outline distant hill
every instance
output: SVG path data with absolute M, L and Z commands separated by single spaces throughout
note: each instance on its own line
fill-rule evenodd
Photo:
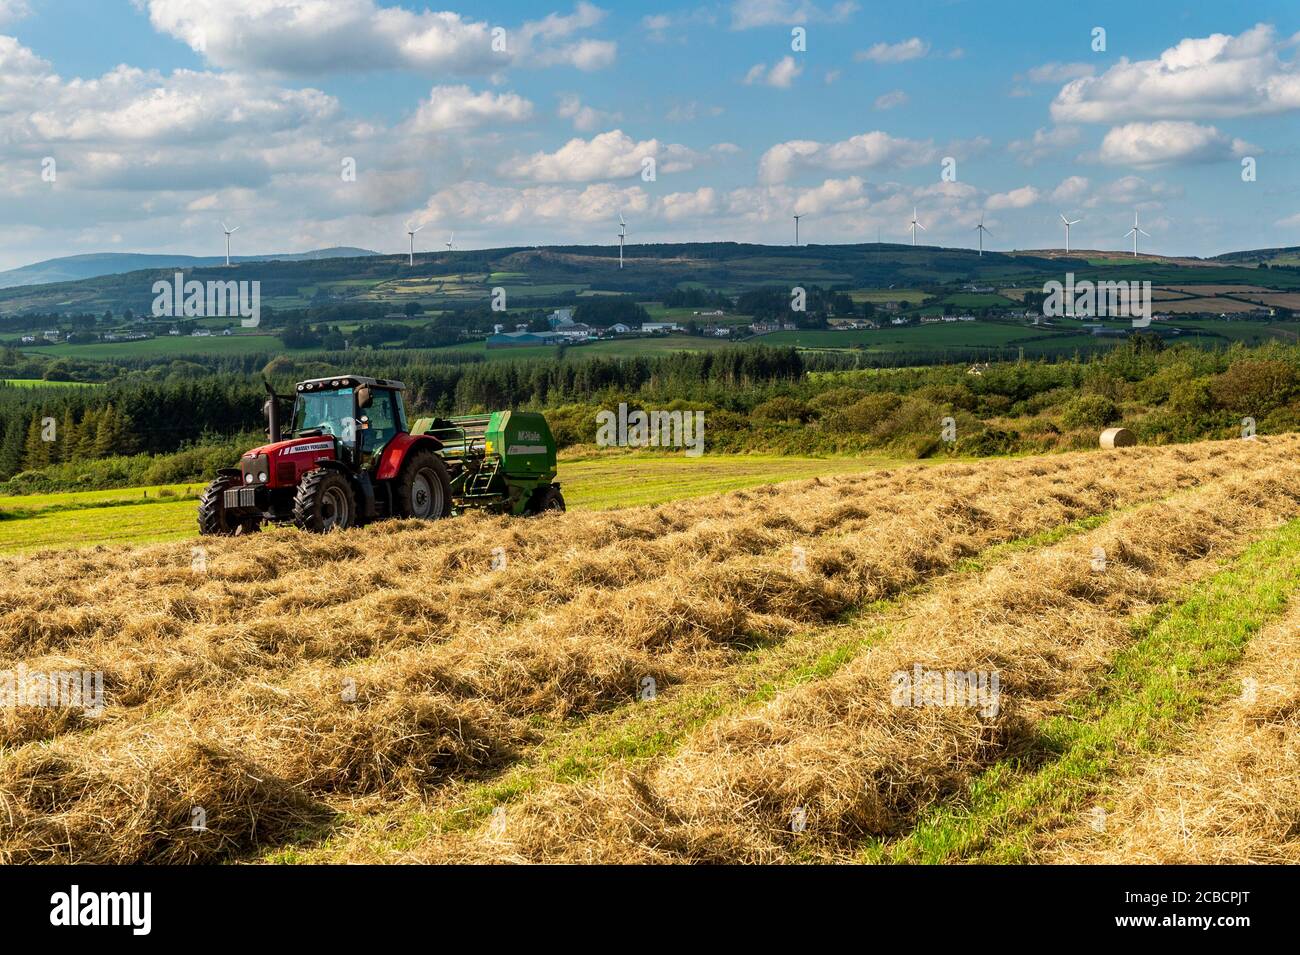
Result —
M 183 268 L 224 265 L 224 256 L 201 256 L 137 253 L 90 253 L 56 258 L 9 270 L 0 272 L 0 288 L 59 283 L 150 269 Z M 293 262 L 335 258 L 352 258 L 377 255 L 374 251 L 351 247 L 335 247 L 300 253 L 290 253 L 255 256 L 232 256 L 232 262 L 277 261 Z
M 1140 280 L 1161 284 L 1209 283 L 1253 285 L 1265 280 L 1278 291 L 1300 290 L 1300 271 L 1256 269 L 1255 263 L 1142 256 L 1137 261 L 1116 252 L 997 251 L 887 244 L 772 246 L 719 242 L 628 245 L 624 269 L 619 269 L 618 246 L 556 246 L 417 252 L 413 266 L 405 254 L 382 255 L 356 250 L 334 250 L 275 258 L 240 259 L 227 268 L 222 261 L 160 257 L 162 265 L 135 262 L 135 270 L 79 279 L 0 288 L 0 316 L 58 313 L 148 313 L 154 299 L 153 284 L 183 267 L 194 280 L 257 280 L 263 308 L 390 308 L 397 312 L 412 303 L 425 310 L 487 306 L 496 287 L 506 288 L 512 309 L 578 304 L 585 296 L 613 294 L 635 295 L 640 301 L 661 301 L 670 290 L 711 289 L 733 296 L 758 288 L 816 286 L 830 290 L 950 288 L 963 284 L 988 288 L 1038 288 L 1071 272 L 1078 278 Z
M 1271 264 L 1276 261 L 1286 264 L 1295 264 L 1300 263 L 1300 246 L 1240 251 L 1225 253 L 1213 258 L 1219 261 L 1236 263 L 1249 262 L 1267 262 Z

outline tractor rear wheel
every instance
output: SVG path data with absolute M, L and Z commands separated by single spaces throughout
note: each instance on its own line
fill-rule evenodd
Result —
M 441 457 L 430 451 L 419 451 L 406 461 L 397 483 L 394 506 L 398 515 L 402 517 L 432 520 L 448 516 L 451 512 L 451 489 L 446 467 Z
M 318 533 L 347 529 L 356 523 L 357 512 L 354 493 L 346 477 L 336 471 L 324 468 L 319 468 L 304 475 L 295 495 L 293 506 L 293 519 L 296 526 L 303 530 Z
M 229 515 L 224 506 L 224 491 L 239 486 L 237 482 L 224 478 L 217 478 L 209 484 L 200 497 L 198 508 L 198 522 L 200 534 L 206 536 L 226 536 L 255 532 L 260 525 L 260 517 Z
M 559 488 L 551 486 L 544 486 L 536 489 L 533 493 L 525 510 L 525 515 L 534 516 L 549 511 L 565 512 L 566 508 L 565 503 Z

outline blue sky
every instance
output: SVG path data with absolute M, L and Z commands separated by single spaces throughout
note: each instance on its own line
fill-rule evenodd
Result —
M 983 216 L 991 249 L 1060 247 L 1060 212 L 1082 220 L 1071 233 L 1075 248 L 1120 248 L 1136 213 L 1155 252 L 1196 255 L 1300 242 L 1300 186 L 1296 134 L 1300 105 L 1300 9 L 1294 4 L 1036 3 L 747 0 L 702 5 L 554 3 L 428 4 L 351 0 L 0 0 L 0 210 L 0 267 L 91 251 L 220 252 L 222 220 L 239 225 L 236 252 L 298 251 L 337 243 L 398 252 L 412 223 L 424 248 L 440 247 L 454 231 L 457 248 L 612 241 L 622 210 L 631 242 L 705 240 L 789 243 L 796 210 L 808 242 L 904 241 L 914 205 L 929 243 L 970 246 Z M 1254 160 L 1255 180 L 1243 180 L 1242 160 Z

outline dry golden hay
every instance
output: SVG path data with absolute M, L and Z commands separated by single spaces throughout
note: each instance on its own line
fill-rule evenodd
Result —
M 1035 857 L 1051 863 L 1260 864 L 1300 864 L 1300 601 L 1296 601 L 1285 615 L 1252 638 L 1237 672 L 1240 694 L 1208 713 L 1173 753 L 1148 763 L 1098 797 L 1087 820 L 1046 835 Z M 1103 808 L 1104 816 L 1091 815 L 1095 808 Z
M 280 840 L 323 807 L 352 808 L 356 799 L 426 798 L 446 782 L 494 772 L 568 720 L 631 702 L 647 676 L 661 687 L 723 677 L 748 649 L 832 620 L 844 610 L 924 584 L 985 548 L 1236 474 L 1255 479 L 1233 491 L 1239 519 L 1167 540 L 1179 507 L 1142 533 L 1156 541 L 1152 555 L 1115 539 L 1117 573 L 1141 573 L 1142 560 L 1166 561 L 1165 547 L 1196 555 L 1224 545 L 1237 525 L 1283 507 L 1300 439 L 1290 436 L 1253 442 L 1217 442 L 1177 448 L 1139 448 L 1122 456 L 1077 454 L 932 467 L 915 465 L 852 477 L 832 477 L 618 512 L 575 512 L 535 522 L 471 515 L 432 525 L 405 520 L 320 538 L 281 528 L 248 539 L 205 539 L 206 572 L 191 568 L 191 542 L 1 559 L 10 586 L 0 596 L 0 667 L 54 653 L 103 672 L 109 707 L 100 718 L 19 709 L 0 726 L 8 751 L 0 779 L 0 802 L 20 823 L 0 836 L 1 858 L 142 861 L 236 855 Z M 928 711 L 896 719 L 897 736 L 979 759 L 982 746 L 1006 746 L 1014 724 L 967 725 Z M 1058 581 L 1071 601 L 1091 601 L 1090 582 L 1044 566 L 1015 599 L 1042 610 L 1045 631 L 1071 624 L 1070 614 L 1037 592 Z M 215 768 L 202 794 L 209 817 L 233 823 L 216 838 L 176 832 L 177 806 L 201 788 L 189 768 L 205 760 Z M 1115 638 L 1102 626 L 1078 628 L 1077 647 L 1057 648 L 1048 632 L 1017 636 L 1030 655 L 1078 654 L 1095 664 Z M 931 799 L 957 772 L 931 770 L 939 789 L 897 793 L 904 802 L 846 808 L 846 827 L 882 826 L 907 815 L 906 799 Z M 712 854 L 753 840 L 709 813 L 682 815 L 681 832 L 706 841 Z M 1119 607 L 1149 599 L 1137 583 L 1110 598 Z M 1049 686 L 1054 665 L 1023 677 Z M 786 797 L 763 790 L 764 807 L 783 805 Z M 824 752 L 835 753 L 835 727 L 828 723 Z M 493 571 L 494 549 L 505 548 L 506 566 Z M 56 800 L 43 798 L 53 766 Z
M 1100 436 L 1100 448 L 1111 450 L 1118 448 L 1134 446 L 1138 443 L 1136 437 L 1129 429 L 1119 427 L 1105 429 Z
M 5 757 L 0 769 L 0 863 L 35 862 L 119 863 L 141 861 L 172 863 L 213 861 L 326 822 L 331 811 L 236 753 L 203 740 L 201 732 L 138 732 L 112 753 L 80 751 L 74 759 L 43 748 L 25 747 Z
M 830 678 L 788 690 L 759 710 L 717 722 L 696 733 L 676 754 L 630 773 L 615 773 L 591 786 L 557 787 L 509 815 L 510 851 L 515 857 L 539 861 L 659 861 L 676 852 L 683 861 L 775 861 L 795 850 L 833 855 L 867 837 L 901 833 L 924 807 L 960 792 L 978 770 L 1032 740 L 1032 726 L 1088 687 L 1091 679 L 1131 638 L 1131 623 L 1190 583 L 1214 571 L 1214 557 L 1238 550 L 1258 531 L 1300 513 L 1299 465 L 1276 465 L 1267 482 L 1278 492 L 1259 505 L 1251 501 L 1247 482 L 1233 477 L 1172 505 L 1156 503 L 1124 515 L 1088 535 L 991 569 L 975 581 L 954 582 L 921 601 L 884 643 Z M 930 671 L 998 672 L 1001 702 L 993 717 L 966 706 L 898 706 L 891 697 L 891 676 L 919 665 Z M 461 843 L 453 845 L 452 854 L 491 851 Z M 791 832 L 795 812 L 807 822 L 804 834 Z M 1097 548 L 1107 557 L 1104 572 L 1093 569 Z

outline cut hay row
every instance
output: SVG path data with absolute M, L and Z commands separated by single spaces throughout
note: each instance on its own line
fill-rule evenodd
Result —
M 172 546 L 80 556 L 71 570 L 52 555 L 12 569 L 17 586 L 6 594 L 5 654 L 33 665 L 103 669 L 109 689 L 109 710 L 101 723 L 8 726 L 15 744 L 53 734 L 53 743 L 24 745 L 7 753 L 0 769 L 0 799 L 12 825 L 0 835 L 0 860 L 69 858 L 81 861 L 176 861 L 218 857 L 277 840 L 361 799 L 423 793 L 441 781 L 508 762 L 546 727 L 535 718 L 572 716 L 630 701 L 646 675 L 666 686 L 725 668 L 742 648 L 828 619 L 848 607 L 916 585 L 985 547 L 1236 472 L 1262 473 L 1297 451 L 1296 439 L 1284 439 L 919 469 L 789 485 L 613 515 L 562 515 L 527 523 L 471 517 L 434 526 L 401 524 L 323 540 L 285 532 L 214 544 L 204 574 L 190 569 L 188 548 Z M 497 545 L 512 555 L 505 571 L 485 573 Z M 804 545 L 807 570 L 792 569 L 791 552 Z M 194 808 L 202 809 L 207 828 L 190 826 Z
M 616 708 L 577 723 L 571 722 L 503 771 L 480 778 L 452 779 L 429 800 L 388 803 L 377 813 L 340 819 L 326 839 L 286 844 L 263 856 L 267 861 L 286 862 L 380 861 L 401 857 L 411 845 L 423 840 L 431 832 L 463 831 L 475 828 L 500 807 L 554 783 L 593 779 L 617 764 L 649 759 L 674 750 L 688 735 L 712 720 L 759 705 L 785 689 L 830 676 L 886 634 L 889 625 L 929 588 L 940 585 L 951 575 L 975 575 L 995 563 L 1084 532 L 1112 518 L 1113 513 L 1090 516 L 984 550 L 923 586 L 871 604 L 847 619 L 801 630 L 793 639 L 754 648 L 725 670 L 646 702 Z
M 622 861 L 761 861 L 842 857 L 867 839 L 903 833 L 922 810 L 961 791 L 980 769 L 1000 759 L 1035 753 L 1037 724 L 1082 692 L 1132 636 L 1132 627 L 1143 615 L 1214 570 L 1216 560 L 1242 549 L 1253 536 L 1300 512 L 1300 466 L 1286 461 L 1260 475 L 1222 479 L 1172 505 L 1157 502 L 1120 516 L 1097 531 L 1020 559 L 952 589 L 936 588 L 888 640 L 829 679 L 788 691 L 753 713 L 720 721 L 696 734 L 677 753 L 632 771 L 614 773 L 592 785 L 559 786 L 507 812 L 499 830 L 433 840 L 417 858 Z M 897 705 L 897 676 L 919 665 L 928 671 L 997 672 L 1001 695 L 996 715 L 963 705 Z M 1094 570 L 1098 549 L 1105 554 L 1105 571 Z
M 1106 812 L 1056 834 L 1038 859 L 1053 863 L 1259 864 L 1300 863 L 1300 603 L 1297 599 L 1288 613 L 1251 640 L 1233 682 L 1238 694 L 1208 715 L 1175 753 L 1148 763 L 1137 775 L 1121 782 L 1103 801 Z
M 1300 522 L 1299 518 L 1262 534 L 1240 553 L 1133 628 L 1133 637 L 1087 691 L 1036 727 L 1034 753 L 998 762 L 976 776 L 961 799 L 945 802 L 925 811 L 905 837 L 867 844 L 858 857 L 864 861 L 931 862 L 1023 862 L 1032 860 L 1053 833 L 1086 814 L 1095 823 L 1099 795 L 1109 781 L 1174 748 L 1207 709 L 1235 694 L 1230 676 L 1257 634 L 1284 614 L 1300 588 Z

